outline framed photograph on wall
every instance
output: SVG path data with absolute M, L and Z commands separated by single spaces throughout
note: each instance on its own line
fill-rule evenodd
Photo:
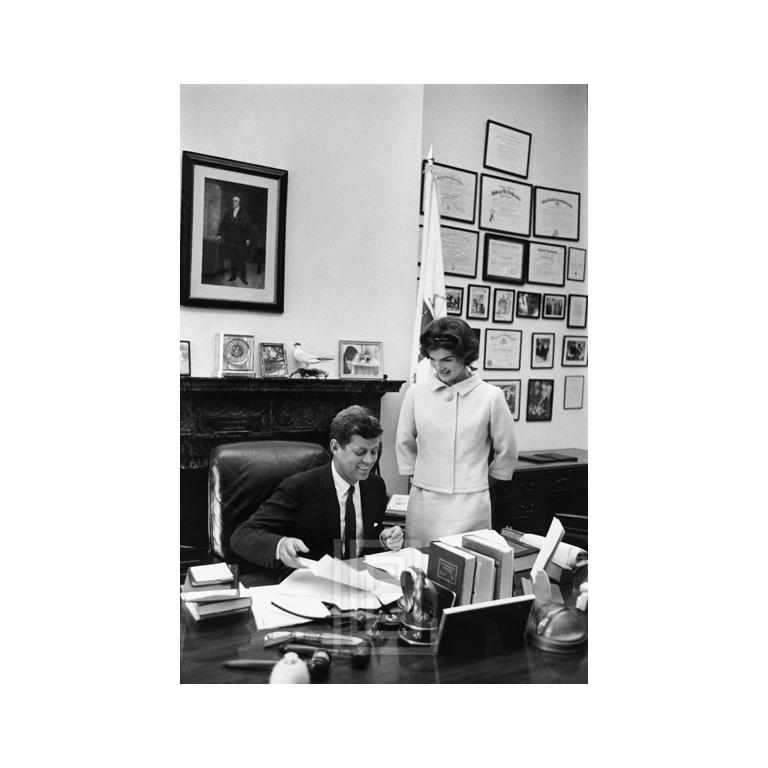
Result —
M 520 370 L 522 332 L 515 330 L 498 329 L 486 328 L 485 336 L 484 368 L 488 370 Z
M 446 311 L 447 315 L 452 315 L 461 316 L 463 312 L 464 287 L 450 286 L 446 285 Z
M 531 241 L 529 246 L 528 259 L 527 282 L 537 284 L 561 286 L 565 286 L 565 246 L 542 243 Z
M 535 187 L 534 194 L 534 217 L 533 236 L 552 239 L 571 240 L 578 240 L 580 227 L 580 193 L 544 187 Z
M 528 241 L 494 235 L 486 234 L 484 244 L 483 273 L 483 279 L 493 281 L 523 284 L 526 280 L 528 253 Z
M 561 364 L 565 367 L 587 367 L 587 345 L 588 337 L 584 336 L 574 336 L 566 335 L 563 339 L 562 360 Z
M 568 294 L 568 307 L 567 328 L 586 328 L 587 324 L 587 308 L 588 298 L 586 295 Z
M 499 387 L 502 391 L 510 411 L 516 421 L 520 419 L 520 402 L 521 380 L 489 380 L 488 383 Z
M 573 247 L 569 247 L 568 256 L 568 269 L 567 274 L 568 280 L 577 281 L 585 281 L 586 265 L 586 259 L 587 253 L 585 249 Z
M 514 301 L 515 291 L 511 289 L 494 288 L 493 315 L 493 322 L 513 323 Z
M 440 217 L 444 219 L 474 224 L 477 192 L 477 173 L 460 168 L 433 162 L 433 172 L 438 188 Z M 420 213 L 424 214 L 424 200 L 425 196 L 424 181 L 424 169 L 426 159 L 422 163 L 421 188 L 421 202 Z
M 535 319 L 540 317 L 541 307 L 541 299 L 542 295 L 539 293 L 526 292 L 517 290 L 516 315 L 519 318 Z
M 260 364 L 262 377 L 267 378 L 281 378 L 288 377 L 288 368 L 285 347 L 283 343 L 260 343 Z
M 467 310 L 467 319 L 474 319 L 487 320 L 489 316 L 490 286 L 470 284 L 468 287 Z
M 181 304 L 187 306 L 283 313 L 284 301 L 284 266 L 286 211 L 288 171 L 184 151 L 182 155 L 181 245 Z
M 383 379 L 383 342 L 357 341 L 343 341 L 339 341 L 339 379 Z
M 180 376 L 188 377 L 191 376 L 191 362 L 190 341 L 180 340 Z
M 554 393 L 554 380 L 550 379 L 529 379 L 528 384 L 526 415 L 526 421 L 551 421 L 552 417 L 552 405 Z
M 533 187 L 529 184 L 493 176 L 481 173 L 479 222 L 479 228 L 508 234 L 529 236 L 531 231 L 531 203 Z
M 531 133 L 505 125 L 489 119 L 486 124 L 484 159 L 484 167 L 524 178 L 528 178 L 532 135 Z
M 531 369 L 550 368 L 554 367 L 555 333 L 532 333 L 531 338 Z
M 548 319 L 561 320 L 565 318 L 566 296 L 559 294 L 545 294 L 543 295 L 542 314 L 542 319 Z
M 564 397 L 563 407 L 565 410 L 572 409 L 579 409 L 583 408 L 583 396 L 585 376 L 565 376 Z
M 440 226 L 444 274 L 463 277 L 475 278 L 477 273 L 478 247 L 479 241 L 478 232 L 442 225 Z M 419 236 L 418 265 L 420 261 L 422 249 L 423 225 L 419 225 Z

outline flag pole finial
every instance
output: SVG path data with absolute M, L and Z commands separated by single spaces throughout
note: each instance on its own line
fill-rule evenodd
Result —
M 433 146 L 431 143 L 430 146 L 427 156 L 427 162 L 430 164 L 434 163 L 433 162 Z

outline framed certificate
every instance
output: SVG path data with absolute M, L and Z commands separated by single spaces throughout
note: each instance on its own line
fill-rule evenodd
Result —
M 488 370 L 520 370 L 522 331 L 486 328 L 485 335 L 484 368 Z
M 532 185 L 485 174 L 481 174 L 479 228 L 505 233 L 529 236 L 531 229 L 530 221 L 531 213 Z
M 515 291 L 511 289 L 494 288 L 493 313 L 493 322 L 513 323 L 514 301 Z
M 543 295 L 542 314 L 542 319 L 548 319 L 561 320 L 565 318 L 566 295 L 557 294 L 545 294 Z
M 555 333 L 532 333 L 531 340 L 531 368 L 554 368 Z
M 510 380 L 500 381 L 488 380 L 488 383 L 499 387 L 502 391 L 510 411 L 516 421 L 520 419 L 520 402 L 521 380 Z
M 586 295 L 568 294 L 568 307 L 567 328 L 586 328 L 587 322 L 587 306 L 588 298 Z
M 477 231 L 472 231 L 454 227 L 441 225 L 440 230 L 443 259 L 444 274 L 463 277 L 475 278 L 477 273 L 478 246 L 479 236 Z M 420 225 L 420 239 L 423 235 L 423 226 Z M 419 246 L 419 254 L 421 254 L 421 240 Z
M 587 253 L 585 249 L 573 247 L 569 247 L 567 276 L 569 280 L 578 281 L 585 281 L 586 261 L 586 257 Z
M 529 245 L 528 241 L 486 234 L 484 245 L 483 279 L 487 280 L 522 284 L 526 281 L 526 277 Z
M 467 314 L 467 319 L 476 319 L 487 320 L 489 315 L 490 286 L 476 285 L 468 285 Z
M 534 222 L 533 233 L 534 237 L 543 237 L 552 239 L 571 240 L 579 240 L 580 208 L 580 193 L 542 187 L 535 187 L 534 208 Z
M 579 409 L 583 408 L 583 404 L 584 376 L 565 376 L 564 398 L 563 409 Z
M 477 192 L 477 173 L 456 167 L 435 163 L 433 165 L 433 173 L 437 184 L 439 197 L 439 209 L 441 218 L 474 224 Z M 426 159 L 422 164 L 421 205 L 420 213 L 424 214 L 424 201 L 425 197 L 423 168 L 426 163 Z
M 447 315 L 461 316 L 463 309 L 464 287 L 450 286 L 446 285 L 446 311 Z
M 561 286 L 565 286 L 565 246 L 555 245 L 531 241 L 529 247 L 527 279 L 529 283 Z
M 588 340 L 586 336 L 570 336 L 566 335 L 563 339 L 562 366 L 567 367 L 587 367 L 587 342 Z
M 484 167 L 524 178 L 528 176 L 532 134 L 491 120 L 487 120 L 485 140 Z
M 552 417 L 552 406 L 554 391 L 554 380 L 548 379 L 529 379 L 528 386 L 526 421 L 551 421 Z

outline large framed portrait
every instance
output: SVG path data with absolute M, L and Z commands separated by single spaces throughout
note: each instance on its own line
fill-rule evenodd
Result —
M 560 286 L 565 286 L 565 246 L 549 244 L 531 241 L 529 245 L 528 258 L 527 283 Z
M 569 247 L 568 252 L 568 269 L 567 274 L 568 280 L 577 281 L 585 281 L 587 250 L 574 247 Z
M 555 333 L 532 333 L 531 340 L 531 369 L 554 368 Z
M 478 245 L 478 232 L 442 225 L 440 228 L 444 274 L 463 277 L 475 278 L 477 273 Z M 423 234 L 423 226 L 420 225 L 419 259 L 421 255 L 421 238 Z
M 515 291 L 511 289 L 494 288 L 493 313 L 493 322 L 513 323 L 514 301 Z
M 587 367 L 587 345 L 588 337 L 584 336 L 573 336 L 567 335 L 563 337 L 562 366 L 567 367 Z
M 533 233 L 534 237 L 543 237 L 551 239 L 578 240 L 580 227 L 580 193 L 537 186 L 535 190 L 534 203 L 534 220 Z
M 383 379 L 383 342 L 355 341 L 341 341 L 339 343 L 339 378 L 344 379 Z
M 450 286 L 446 285 L 446 311 L 447 315 L 461 316 L 463 311 L 464 287 Z
M 469 284 L 468 288 L 467 309 L 467 319 L 474 319 L 487 320 L 489 316 L 490 286 L 478 285 Z
M 444 219 L 474 224 L 477 192 L 477 173 L 456 167 L 433 162 L 433 173 L 438 189 L 440 218 Z M 424 169 L 426 159 L 422 163 L 421 190 L 421 203 L 420 214 L 424 213 L 425 190 L 424 185 Z
M 567 327 L 571 328 L 582 329 L 587 327 L 587 310 L 588 298 L 586 295 L 568 294 L 568 308 Z
M 493 281 L 523 284 L 526 280 L 526 275 L 529 245 L 528 241 L 495 235 L 486 234 L 484 244 L 483 267 L 483 279 Z
M 284 343 L 260 343 L 260 364 L 262 377 L 267 378 L 279 378 L 288 377 L 288 368 Z
M 191 363 L 190 342 L 187 340 L 180 340 L 180 376 L 188 377 L 191 376 Z
M 528 178 L 532 134 L 528 132 L 488 119 L 486 125 L 484 160 L 484 167 L 494 170 L 524 178 Z
M 496 386 L 500 388 L 504 394 L 505 400 L 515 421 L 520 420 L 520 402 L 521 380 L 488 380 L 488 383 Z
M 541 300 L 542 296 L 540 293 L 526 292 L 517 290 L 516 315 L 519 318 L 535 319 L 540 317 L 541 309 Z
M 575 409 L 583 409 L 583 394 L 585 377 L 583 376 L 565 376 L 564 399 L 563 406 L 564 410 Z
M 288 171 L 185 151 L 182 155 L 181 244 L 181 304 L 189 306 L 283 313 L 284 303 L 284 254 Z
M 560 320 L 565 319 L 566 296 L 559 294 L 549 294 L 545 293 L 543 296 L 542 311 L 542 318 L 547 319 Z
M 486 328 L 485 335 L 484 368 L 488 370 L 520 370 L 522 331 L 513 330 Z
M 526 415 L 526 421 L 551 421 L 552 417 L 552 406 L 554 394 L 554 380 L 550 379 L 529 379 L 528 384 Z
M 529 184 L 484 174 L 481 175 L 479 228 L 509 234 L 523 235 L 530 236 L 531 203 L 533 187 Z

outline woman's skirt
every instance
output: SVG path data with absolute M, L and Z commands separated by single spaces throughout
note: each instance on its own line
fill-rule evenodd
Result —
M 452 494 L 430 491 L 413 486 L 410 493 L 406 516 L 406 532 L 407 546 L 419 547 L 428 545 L 434 539 L 449 535 L 491 527 L 491 508 L 489 490 L 468 493 Z

